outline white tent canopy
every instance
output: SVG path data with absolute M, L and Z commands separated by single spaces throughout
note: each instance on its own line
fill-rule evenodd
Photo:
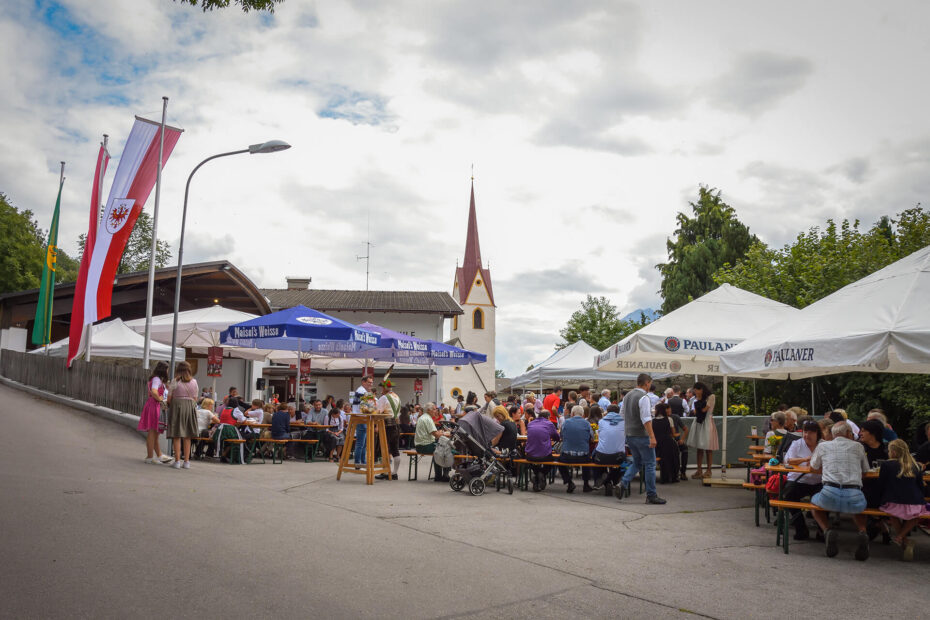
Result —
M 91 349 L 91 357 L 132 358 L 142 360 L 144 345 L 144 338 L 126 325 L 121 319 L 115 319 L 92 326 Z M 152 341 L 150 353 L 151 359 L 168 361 L 171 356 L 171 346 Z M 68 351 L 69 337 L 48 345 L 48 355 L 56 357 L 65 357 Z M 176 348 L 176 358 L 182 361 L 185 357 L 185 352 L 183 348 Z M 46 354 L 46 346 L 30 352 L 34 354 Z M 86 345 L 82 345 L 77 355 L 84 355 Z
M 792 320 L 800 311 L 792 307 L 724 283 L 716 289 L 647 325 L 597 356 L 594 366 L 599 370 L 613 370 L 617 372 L 637 372 L 723 376 L 721 463 L 726 464 L 727 450 L 728 383 L 726 373 L 720 370 L 720 355 L 744 340 L 777 323 Z
M 853 371 L 875 372 L 930 373 L 930 245 L 866 277 L 843 288 L 799 311 L 797 315 L 747 339 L 721 357 L 721 370 L 735 375 L 777 379 L 798 378 Z
M 583 341 L 578 341 L 554 353 L 544 361 L 536 365 L 529 371 L 513 379 L 511 386 L 514 388 L 526 386 L 535 387 L 554 387 L 561 383 L 572 383 L 593 381 L 597 380 L 615 382 L 626 380 L 635 380 L 636 373 L 619 373 L 594 370 L 591 365 L 591 359 L 597 355 L 597 350 L 590 345 Z
M 231 325 L 256 318 L 258 315 L 230 309 L 217 305 L 209 307 L 179 312 L 178 317 L 177 345 L 189 348 L 196 353 L 206 353 L 209 346 L 220 346 L 220 333 Z M 171 343 L 174 317 L 173 312 L 152 317 L 150 333 L 152 341 Z M 266 350 L 224 346 L 224 356 L 253 360 L 264 360 L 274 356 Z M 128 326 L 140 334 L 145 334 L 145 318 L 125 322 Z M 296 358 L 296 354 L 290 354 L 288 358 Z
M 720 355 L 744 340 L 779 322 L 792 320 L 800 311 L 792 307 L 743 290 L 728 284 L 724 284 L 716 289 L 647 325 L 599 354 L 594 363 L 598 371 L 635 373 L 639 372 L 702 375 L 723 375 L 719 367 Z

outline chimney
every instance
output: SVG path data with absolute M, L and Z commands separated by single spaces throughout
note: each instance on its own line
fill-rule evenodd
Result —
M 311 277 L 294 277 L 286 276 L 287 290 L 308 290 L 312 279 Z

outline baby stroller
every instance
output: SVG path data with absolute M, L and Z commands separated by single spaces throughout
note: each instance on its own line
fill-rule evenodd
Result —
M 510 468 L 499 462 L 495 455 L 488 447 L 484 446 L 463 427 L 459 425 L 452 434 L 453 446 L 456 452 L 474 457 L 463 461 L 455 466 L 454 472 L 450 475 L 450 487 L 455 491 L 459 491 L 467 487 L 470 494 L 474 496 L 479 496 L 483 494 L 487 484 L 494 483 L 498 491 L 505 487 L 510 495 L 514 491 L 514 483 Z

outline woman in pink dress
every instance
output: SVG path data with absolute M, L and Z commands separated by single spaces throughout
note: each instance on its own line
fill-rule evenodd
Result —
M 159 430 L 159 420 L 162 404 L 165 400 L 168 366 L 163 360 L 156 364 L 147 383 L 148 396 L 142 411 L 137 429 L 147 433 L 146 438 L 147 456 L 144 463 L 156 464 L 170 462 L 172 458 L 161 453 L 158 440 Z

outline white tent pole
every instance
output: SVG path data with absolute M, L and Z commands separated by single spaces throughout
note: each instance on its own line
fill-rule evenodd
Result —
M 811 393 L 811 407 L 810 414 L 811 416 L 815 415 L 815 398 L 814 383 L 813 378 L 810 379 Z
M 728 375 L 723 375 L 723 407 L 722 432 L 721 473 L 721 479 L 726 480 L 727 439 L 727 428 L 728 406 Z M 710 423 L 713 423 L 712 418 Z

